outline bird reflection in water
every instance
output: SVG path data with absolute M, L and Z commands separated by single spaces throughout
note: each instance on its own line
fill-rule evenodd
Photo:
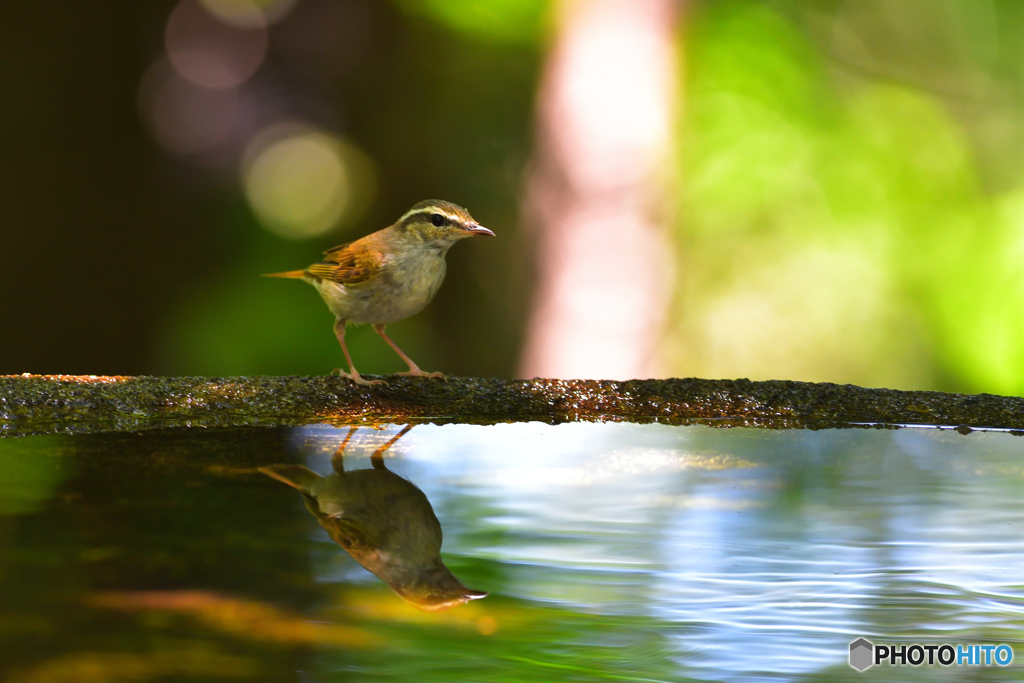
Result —
M 331 537 L 365 568 L 382 580 L 399 596 L 414 606 L 427 611 L 443 610 L 489 595 L 485 592 L 468 589 L 450 572 L 441 560 L 442 529 L 425 494 L 411 482 L 387 469 L 383 457 L 384 452 L 409 431 L 413 425 L 407 425 L 402 431 L 374 452 L 371 458 L 373 468 L 345 472 L 343 460 L 344 452 L 357 427 L 352 427 L 332 458 L 333 474 L 323 477 L 302 465 L 274 465 L 258 468 L 262 473 L 300 490 L 307 508 Z

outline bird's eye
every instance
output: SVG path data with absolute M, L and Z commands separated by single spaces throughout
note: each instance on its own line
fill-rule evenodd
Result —
M 431 223 L 437 227 L 441 227 L 445 225 L 447 221 L 446 217 L 438 213 L 436 213 L 431 216 Z

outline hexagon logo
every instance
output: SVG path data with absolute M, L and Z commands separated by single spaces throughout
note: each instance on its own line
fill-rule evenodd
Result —
M 873 665 L 873 644 L 863 638 L 859 638 L 849 644 L 849 665 L 857 670 L 862 672 Z

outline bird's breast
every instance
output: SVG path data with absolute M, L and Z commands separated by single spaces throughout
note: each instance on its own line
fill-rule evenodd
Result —
M 386 324 L 399 321 L 418 313 L 434 298 L 444 279 L 446 269 L 444 253 L 434 249 L 417 249 L 393 254 L 387 259 L 378 276 L 363 284 L 351 286 L 325 280 L 318 285 L 321 295 L 336 316 L 358 323 Z

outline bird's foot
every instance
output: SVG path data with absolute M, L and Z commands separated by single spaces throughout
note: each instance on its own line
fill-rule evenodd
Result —
M 427 372 L 422 370 L 417 367 L 414 367 L 408 371 L 395 373 L 400 376 L 443 379 L 447 381 L 447 377 L 441 372 Z
M 383 380 L 365 380 L 356 370 L 350 373 L 338 368 L 334 368 L 330 374 L 332 375 L 336 374 L 341 377 L 350 380 L 359 385 L 365 386 L 382 385 L 387 384 L 387 382 Z

